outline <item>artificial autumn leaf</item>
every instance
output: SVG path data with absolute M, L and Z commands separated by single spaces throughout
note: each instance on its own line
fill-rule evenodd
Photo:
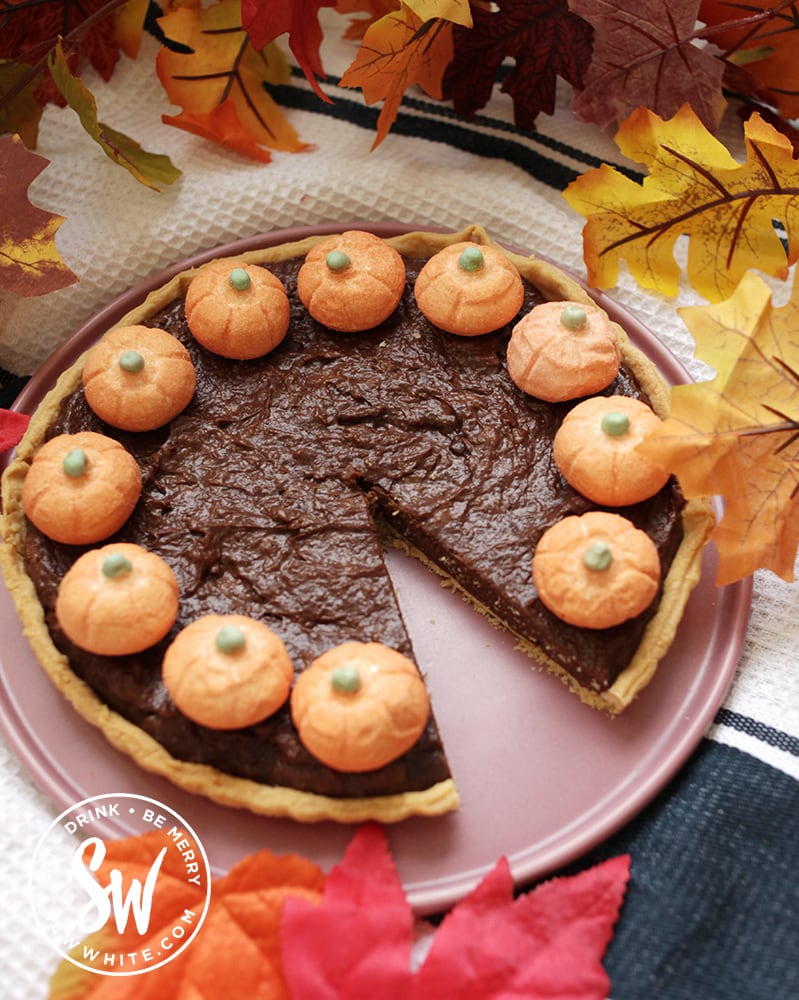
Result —
M 397 0 L 340 0 L 336 5 L 336 12 L 342 15 L 351 14 L 365 14 L 364 18 L 352 18 L 348 27 L 343 34 L 343 39 L 361 41 L 369 27 L 385 15 L 397 9 Z
M 270 163 L 272 158 L 269 151 L 260 146 L 256 142 L 243 127 L 234 103 L 229 98 L 206 113 L 192 113 L 185 111 L 176 116 L 162 116 L 163 122 L 200 136 L 248 157 Z
M 609 979 L 601 963 L 621 907 L 630 873 L 630 857 L 618 856 L 571 877 L 553 879 L 514 899 L 512 877 L 507 861 L 502 859 L 480 885 L 445 917 L 418 976 L 415 1000 L 433 1000 L 439 996 L 552 998 L 567 997 L 571 1000 L 604 1000 L 610 993 Z M 475 983 L 485 983 L 486 989 L 482 992 Z
M 136 59 L 138 55 L 145 21 L 150 5 L 151 0 L 126 0 L 115 12 L 115 32 L 121 50 L 131 59 Z
M 781 3 L 770 3 L 766 0 L 700 0 L 699 17 L 707 26 L 703 34 L 728 54 L 751 53 L 760 57 L 746 61 L 746 70 L 766 92 L 766 97 L 770 98 L 784 117 L 791 118 L 799 116 L 799 66 L 796 59 L 796 48 L 799 43 L 799 20 L 794 0 L 785 0 Z
M 112 161 L 128 170 L 135 179 L 154 190 L 160 190 L 159 185 L 173 183 L 180 174 L 166 155 L 145 152 L 136 141 L 98 120 L 95 100 L 88 88 L 70 72 L 60 43 L 47 62 L 53 78 L 70 106 L 79 117 L 84 129 Z
M 109 977 L 81 970 L 64 961 L 51 981 L 50 1000 L 179 1000 L 195 1000 L 200 997 L 223 997 L 227 1000 L 289 1000 L 283 976 L 279 926 L 284 900 L 295 895 L 310 903 L 319 901 L 325 875 L 315 864 L 293 855 L 278 857 L 265 850 L 245 858 L 224 877 L 213 880 L 209 906 L 201 931 L 182 953 L 164 965 L 139 976 Z M 166 927 L 173 927 L 185 909 L 199 904 L 180 872 L 163 867 L 151 917 L 147 941 L 135 940 L 135 947 L 140 953 L 149 942 L 154 953 Z M 103 871 L 113 866 L 122 871 L 124 879 L 143 878 L 152 860 L 152 851 L 147 849 L 149 834 L 108 844 Z M 109 951 L 118 951 L 121 945 L 115 930 L 104 930 L 106 938 L 94 937 L 92 946 L 106 945 Z M 162 876 L 166 876 L 164 890 L 160 892 Z
M 605 1000 L 609 981 L 600 964 L 618 914 L 629 876 L 629 856 L 619 857 L 571 878 L 554 879 L 515 899 L 510 869 L 504 858 L 445 918 L 419 971 L 412 971 L 413 919 L 380 826 L 368 823 L 357 831 L 342 860 L 328 875 L 321 905 L 314 906 L 297 899 L 287 899 L 282 920 L 282 944 L 285 972 L 293 1000 L 341 1000 L 369 996 L 400 1000 L 439 1000 L 443 997 L 495 1000 L 499 997 L 523 996 L 531 1000 L 567 996 L 576 1000 Z
M 23 437 L 31 417 L 27 414 L 0 408 L 0 454 L 15 447 Z
M 697 36 L 696 23 L 699 0 L 673 0 L 666 5 L 660 0 L 570 0 L 570 8 L 585 18 L 594 28 L 593 58 L 584 79 L 584 87 L 574 96 L 573 109 L 577 119 L 604 127 L 611 122 L 622 120 L 639 107 L 646 107 L 663 117 L 672 115 L 687 102 L 708 129 L 715 130 L 725 107 L 721 87 L 724 64 L 709 52 L 693 44 Z
M 42 74 L 26 64 L 15 62 L 0 62 L 0 134 L 17 134 L 29 149 L 35 149 L 38 141 L 38 127 L 44 107 L 37 98 L 36 93 L 42 79 Z
M 729 295 L 750 266 L 782 279 L 799 254 L 797 199 L 799 192 L 799 167 L 790 141 L 755 113 L 744 125 L 747 159 L 742 165 L 705 128 L 687 105 L 667 122 L 646 109 L 639 109 L 622 124 L 615 141 L 625 155 L 650 169 L 641 185 L 606 164 L 577 178 L 564 192 L 565 201 L 588 219 L 582 233 L 589 283 L 603 289 L 616 284 L 620 260 L 625 260 L 638 284 L 672 296 L 677 293 L 680 269 L 673 253 L 678 236 L 688 235 L 687 279 L 706 299 L 718 302 Z M 775 219 L 784 225 L 788 252 L 774 228 Z
M 473 19 L 469 0 L 403 0 L 404 5 L 411 9 L 421 22 L 439 19 L 447 20 L 465 27 L 472 27 Z
M 672 387 L 670 415 L 662 427 L 641 447 L 663 466 L 676 474 L 687 496 L 720 495 L 726 499 L 725 511 L 713 534 L 719 553 L 717 582 L 720 586 L 744 578 L 759 568 L 769 569 L 784 579 L 792 581 L 799 536 L 799 304 L 799 281 L 795 281 L 790 301 L 778 309 L 772 305 L 770 289 L 760 277 L 748 271 L 731 297 L 718 305 L 687 307 L 678 310 L 697 341 L 696 355 L 714 368 L 717 375 L 710 381 Z
M 0 217 L 3 221 L 0 239 L 0 289 L 25 297 L 41 295 L 67 286 L 77 281 L 77 277 L 64 263 L 55 245 L 55 233 L 64 221 L 64 217 L 36 207 L 28 200 L 28 187 L 50 161 L 28 150 L 18 136 L 9 135 L 0 138 Z
M 320 8 L 336 6 L 336 0 L 241 0 L 241 15 L 243 25 L 256 49 L 261 50 L 283 34 L 288 34 L 289 45 L 306 77 L 316 93 L 324 101 L 330 103 L 330 99 L 321 89 L 317 78 L 325 76 L 319 50 L 324 35 L 318 19 Z
M 59 38 L 69 39 L 65 44 L 66 57 L 70 72 L 79 75 L 84 63 L 88 61 L 106 82 L 111 78 L 119 57 L 119 44 L 117 40 L 113 12 L 116 5 L 108 0 L 83 0 L 79 3 L 72 3 L 67 0 L 42 0 L 32 3 L 21 0 L 8 0 L 3 5 L 3 18 L 0 33 L 0 57 L 32 64 L 53 46 Z M 53 102 L 63 106 L 65 101 L 57 85 L 47 77 L 37 89 L 37 98 L 41 104 Z
M 398 11 L 387 14 L 368 28 L 355 60 L 339 81 L 343 87 L 361 87 L 366 104 L 384 101 L 378 120 L 374 148 L 385 138 L 395 120 L 405 91 L 412 85 L 418 85 L 433 97 L 441 98 L 441 77 L 452 56 L 452 22 L 437 19 L 424 22 L 404 3 Z
M 267 90 L 266 84 L 284 84 L 290 81 L 290 68 L 277 46 L 270 45 L 262 51 L 255 50 L 243 28 L 238 0 L 224 0 L 207 8 L 180 8 L 160 19 L 159 23 L 170 38 L 180 43 L 188 51 L 177 51 L 164 47 L 158 53 L 156 69 L 171 102 L 183 108 L 186 118 L 177 122 L 167 118 L 163 120 L 185 126 L 185 122 L 202 123 L 214 139 L 245 153 L 254 144 L 294 153 L 306 148 Z M 236 127 L 234 116 L 229 109 L 217 110 L 228 102 L 240 126 Z
M 501 65 L 507 59 L 515 60 L 515 65 L 503 80 L 501 91 L 512 96 L 516 124 L 523 129 L 532 129 L 540 111 L 551 115 L 554 111 L 557 76 L 578 88 L 583 85 L 583 77 L 591 59 L 593 29 L 584 19 L 571 12 L 567 0 L 498 0 L 495 4 L 473 6 L 473 28 L 456 27 L 453 34 L 454 58 L 443 77 L 443 97 L 452 101 L 456 112 L 470 118 L 489 101 Z

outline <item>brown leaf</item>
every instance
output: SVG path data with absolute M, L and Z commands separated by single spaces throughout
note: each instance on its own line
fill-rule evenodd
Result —
M 570 0 L 570 8 L 594 26 L 593 59 L 585 77 L 584 88 L 574 95 L 573 110 L 577 118 L 603 127 L 615 121 L 621 121 L 637 108 L 646 107 L 662 117 L 669 117 L 687 102 L 708 130 L 715 131 L 726 104 L 721 91 L 723 64 L 719 59 L 694 44 L 699 0 L 584 0 Z

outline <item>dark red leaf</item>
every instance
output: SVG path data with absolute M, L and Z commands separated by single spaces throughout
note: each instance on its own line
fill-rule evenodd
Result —
M 550 114 L 554 111 L 556 81 L 558 76 L 579 89 L 591 58 L 593 29 L 584 19 L 570 12 L 566 0 L 498 0 L 493 7 L 474 6 L 472 10 L 474 23 L 472 28 L 456 26 L 454 32 L 454 58 L 443 79 L 443 97 L 452 100 L 456 112 L 470 118 L 488 102 L 502 63 L 508 57 L 516 63 L 500 87 L 513 98 L 515 123 L 522 129 L 531 129 L 539 112 Z

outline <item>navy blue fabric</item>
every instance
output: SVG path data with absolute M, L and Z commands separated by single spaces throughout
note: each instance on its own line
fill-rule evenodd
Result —
M 604 964 L 611 979 L 613 1000 L 786 1000 L 799 997 L 799 782 L 735 748 L 705 740 L 674 782 L 635 821 L 569 870 L 581 870 L 600 860 L 629 852 L 632 859 L 631 878 L 620 918 Z
M 23 388 L 27 378 L 23 376 L 17 376 L 0 367 L 0 408 L 9 408 Z

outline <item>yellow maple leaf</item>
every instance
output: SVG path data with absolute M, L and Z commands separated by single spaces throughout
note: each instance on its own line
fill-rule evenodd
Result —
M 442 74 L 453 58 L 452 21 L 437 19 L 423 21 L 404 3 L 399 10 L 389 13 L 371 25 L 364 36 L 361 46 L 354 61 L 341 78 L 341 85 L 345 87 L 360 87 L 367 105 L 384 101 L 379 117 L 373 149 L 385 138 L 394 122 L 405 91 L 412 85 L 418 85 L 431 96 L 440 99 Z
M 795 282 L 790 300 L 780 308 L 773 307 L 770 289 L 760 277 L 749 271 L 729 299 L 716 305 L 687 307 L 678 310 L 696 339 L 696 355 L 714 368 L 716 377 L 709 381 L 677 386 L 671 390 L 671 413 L 660 429 L 640 447 L 677 476 L 686 496 L 719 495 L 725 498 L 725 511 L 713 534 L 719 552 L 718 585 L 738 581 L 758 569 L 769 569 L 784 579 L 792 581 L 799 538 L 799 282 Z
M 755 114 L 744 124 L 747 158 L 741 164 L 707 131 L 687 104 L 675 116 L 665 121 L 642 107 L 622 124 L 615 141 L 625 155 L 649 168 L 642 185 L 607 165 L 587 172 L 569 185 L 563 195 L 569 204 L 588 219 L 583 231 L 584 254 L 590 284 L 605 289 L 617 283 L 620 262 L 624 260 L 640 285 L 668 295 L 676 295 L 681 271 L 674 252 L 678 238 L 688 236 L 687 279 L 707 300 L 717 302 L 729 296 L 750 266 L 783 279 L 799 254 L 799 202 L 799 167 L 790 140 Z M 785 228 L 785 246 L 775 227 L 775 219 Z
M 179 124 L 190 119 L 203 120 L 205 126 L 219 124 L 219 134 L 209 129 L 204 134 L 208 137 L 244 152 L 255 143 L 282 151 L 297 152 L 307 148 L 267 90 L 264 84 L 287 84 L 290 79 L 290 68 L 284 55 L 273 42 L 260 52 L 253 48 L 242 26 L 240 0 L 225 0 L 206 8 L 192 6 L 178 7 L 158 21 L 168 37 L 187 47 L 188 51 L 178 52 L 164 46 L 159 52 L 156 63 L 157 73 L 171 101 L 181 107 L 186 117 L 168 118 L 167 123 Z M 238 120 L 243 134 L 236 142 L 231 134 L 232 110 Z M 227 102 L 230 108 L 224 115 L 214 111 Z

